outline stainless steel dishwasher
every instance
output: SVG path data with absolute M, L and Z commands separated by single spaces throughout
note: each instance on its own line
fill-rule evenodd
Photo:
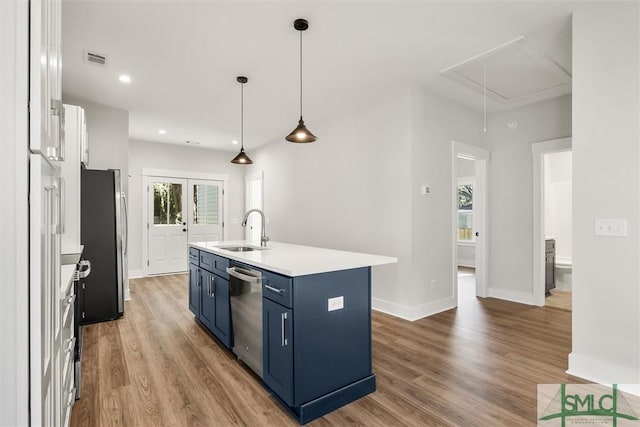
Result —
M 262 275 L 260 271 L 250 269 L 245 266 L 231 263 L 227 270 L 229 275 L 233 344 L 232 350 L 237 356 L 241 360 L 262 378 L 262 297 Z

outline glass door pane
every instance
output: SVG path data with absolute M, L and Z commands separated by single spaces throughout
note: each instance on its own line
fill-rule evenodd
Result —
M 182 224 L 183 220 L 182 203 L 182 184 L 166 182 L 155 182 L 153 185 L 153 211 L 154 225 L 177 225 Z

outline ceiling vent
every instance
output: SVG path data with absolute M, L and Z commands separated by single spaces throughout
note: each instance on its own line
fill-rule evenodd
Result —
M 91 51 L 85 51 L 84 60 L 88 63 L 101 66 L 106 68 L 107 62 L 107 57 L 104 55 Z
M 483 94 L 486 80 L 486 95 L 505 104 L 524 101 L 533 102 L 566 94 L 571 92 L 571 74 L 530 43 L 523 36 L 512 41 L 452 66 L 441 71 L 442 74 L 462 84 Z

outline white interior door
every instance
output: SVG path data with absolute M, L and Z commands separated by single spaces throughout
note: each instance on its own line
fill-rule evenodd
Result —
M 245 213 L 252 209 L 258 209 L 263 210 L 263 176 L 261 172 L 257 174 L 251 175 L 245 177 Z M 249 216 L 245 230 L 245 239 L 251 241 L 260 241 L 262 231 L 261 229 L 262 225 L 260 215 L 253 214 Z
M 188 204 L 189 208 L 188 217 L 188 242 L 215 241 L 219 241 L 224 240 L 223 235 L 223 229 L 224 225 L 223 216 L 223 181 L 197 180 L 188 180 Z
M 160 177 L 149 177 L 148 186 L 148 246 L 149 250 L 148 267 L 149 274 L 162 274 L 176 272 L 182 272 L 187 270 L 187 246 L 188 230 L 187 223 L 188 219 L 187 196 L 187 179 Z

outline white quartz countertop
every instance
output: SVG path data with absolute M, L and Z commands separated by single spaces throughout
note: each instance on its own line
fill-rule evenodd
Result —
M 190 246 L 230 259 L 292 277 L 364 267 L 396 263 L 398 258 L 393 257 L 297 245 L 269 241 L 265 249 L 246 252 L 235 252 L 223 249 L 224 247 L 241 246 L 248 246 L 260 249 L 260 242 L 240 241 L 213 241 L 211 242 L 189 242 Z

